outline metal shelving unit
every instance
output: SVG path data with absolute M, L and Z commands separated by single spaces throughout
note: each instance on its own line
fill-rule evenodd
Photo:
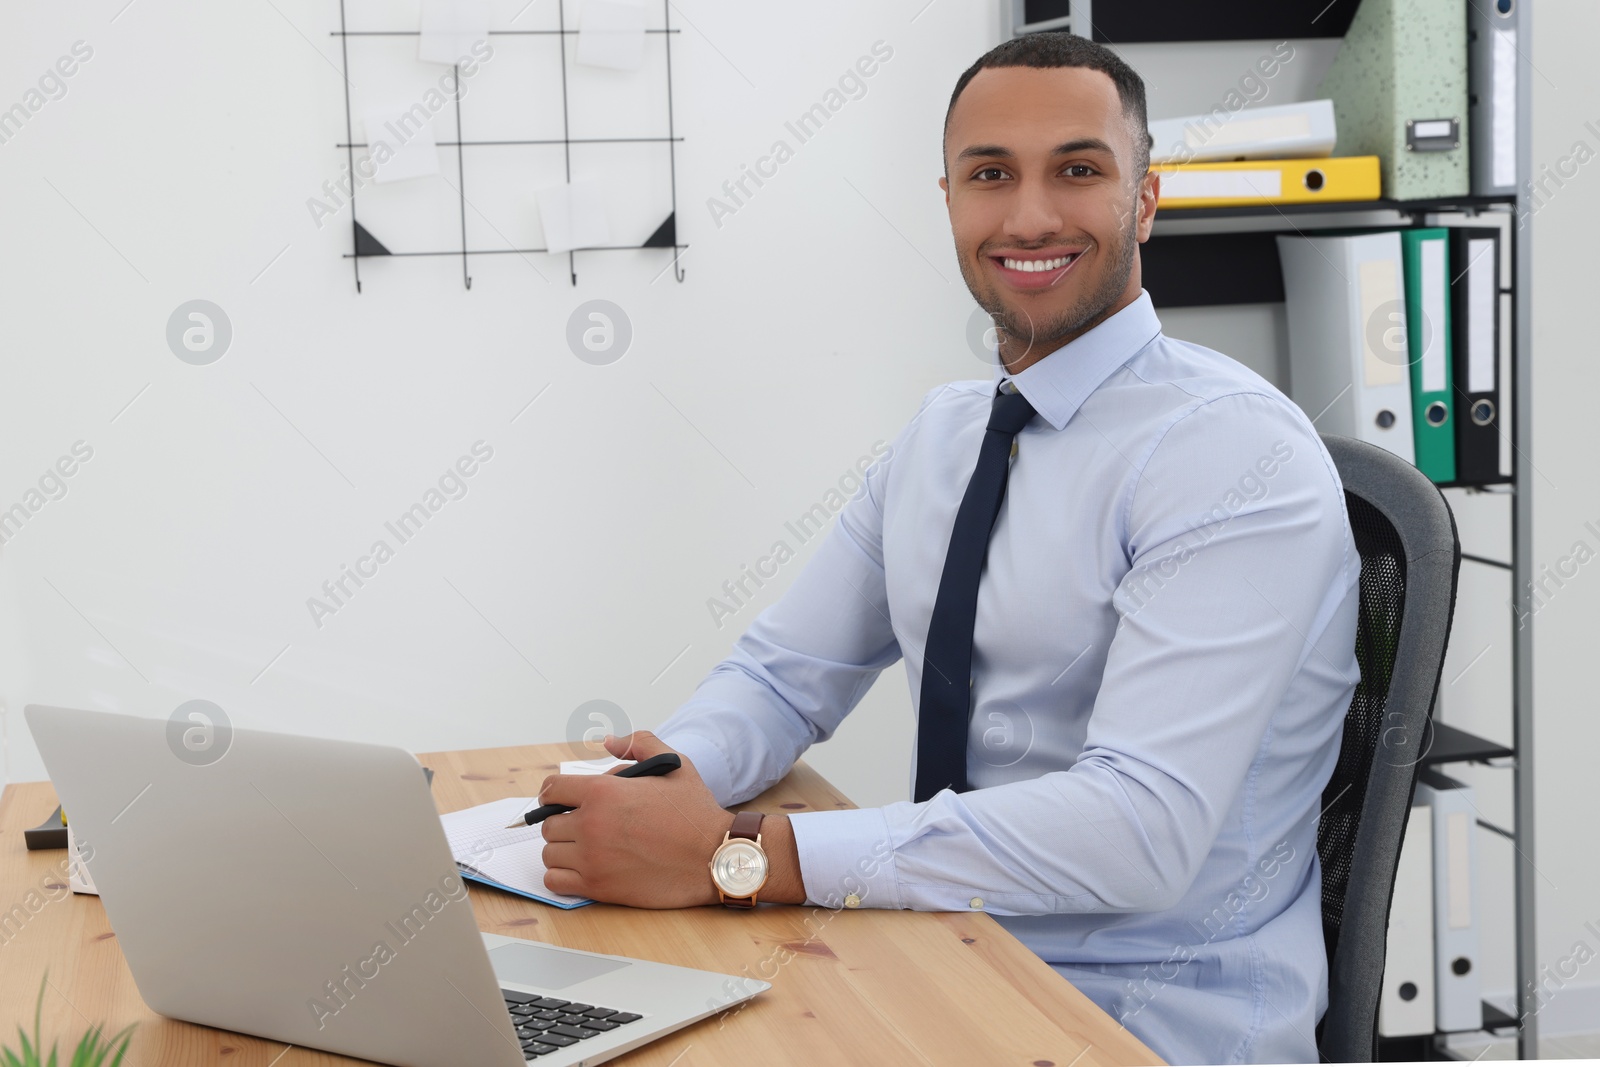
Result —
M 1528 31 L 1532 0 L 1516 0 L 1523 4 L 1517 70 L 1517 193 L 1513 196 L 1465 196 L 1432 200 L 1336 202 L 1250 207 L 1171 209 L 1158 214 L 1155 229 L 1141 256 L 1147 289 L 1163 294 L 1163 307 L 1284 301 L 1274 235 L 1314 227 L 1321 229 L 1424 226 L 1437 215 L 1508 215 L 1511 273 L 1500 291 L 1511 296 L 1512 475 L 1496 485 L 1512 497 L 1511 560 L 1506 562 L 1465 555 L 1464 565 L 1509 569 L 1513 587 L 1512 746 L 1500 745 L 1437 722 L 1423 765 L 1470 762 L 1511 769 L 1514 817 L 1511 831 L 1480 821 L 1486 830 L 1511 839 L 1517 856 L 1514 872 L 1516 1016 L 1485 1003 L 1483 1033 L 1517 1032 L 1519 1058 L 1538 1057 L 1536 898 L 1533 755 L 1534 726 L 1532 625 L 1517 623 L 1533 616 L 1533 490 L 1530 232 L 1523 224 L 1532 216 L 1531 47 Z M 1028 32 L 1093 26 L 1085 35 L 1104 42 L 1103 26 L 1089 19 L 1090 0 L 1001 0 L 1002 39 Z M 1402 1051 L 1407 1059 L 1449 1058 L 1440 1032 Z M 1345 10 L 1339 36 L 1355 7 Z M 1214 270 L 1217 262 L 1229 262 L 1228 272 Z M 1327 25 L 1318 25 L 1316 35 L 1329 36 Z
M 1423 765 L 1471 762 L 1511 769 L 1515 811 L 1514 827 L 1509 830 L 1480 821 L 1482 828 L 1512 840 L 1516 848 L 1516 956 L 1518 1015 L 1513 1018 L 1486 1002 L 1482 1032 L 1497 1033 L 1517 1028 L 1521 1058 L 1537 1057 L 1536 1019 L 1529 989 L 1537 981 L 1534 924 L 1532 769 L 1532 652 L 1529 626 L 1516 627 L 1515 620 L 1531 613 L 1532 545 L 1529 329 L 1527 234 L 1516 227 L 1524 209 L 1523 197 L 1468 197 L 1406 202 L 1387 201 L 1170 211 L 1164 226 L 1161 214 L 1142 258 L 1147 289 L 1176 295 L 1162 306 L 1186 306 L 1282 302 L 1283 296 L 1274 236 L 1307 228 L 1318 215 L 1347 219 L 1360 212 L 1361 220 L 1315 223 L 1316 228 L 1387 226 L 1398 228 L 1433 225 L 1438 215 L 1507 215 L 1512 279 L 1500 292 L 1510 294 L 1512 311 L 1510 363 L 1513 393 L 1513 473 L 1508 481 L 1470 485 L 1450 482 L 1440 488 L 1508 487 L 1513 500 L 1512 558 L 1509 563 L 1464 555 L 1464 566 L 1490 566 L 1510 570 L 1518 611 L 1507 623 L 1513 627 L 1513 746 L 1505 747 L 1438 721 L 1424 747 Z M 1441 1052 L 1442 1032 L 1420 1043 L 1406 1038 L 1393 1047 L 1394 1058 L 1419 1059 Z M 1219 272 L 1213 269 L 1220 253 L 1251 268 Z M 1259 227 L 1244 232 L 1227 228 L 1248 219 Z M 1203 222 L 1204 233 L 1191 232 L 1194 219 Z M 1181 219 L 1183 234 L 1170 232 Z

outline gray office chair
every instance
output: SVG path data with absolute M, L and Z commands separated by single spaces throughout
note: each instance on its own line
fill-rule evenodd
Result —
M 1460 549 L 1452 513 L 1439 490 L 1415 467 L 1379 447 L 1348 438 L 1322 435 L 1344 485 L 1350 523 L 1361 560 L 1357 654 L 1361 676 L 1347 713 L 1339 761 L 1324 793 L 1317 847 L 1322 867 L 1322 912 L 1329 966 L 1329 1007 L 1316 1032 L 1324 1062 L 1371 1062 L 1377 1056 L 1377 1022 L 1393 884 L 1420 760 L 1443 665 L 1455 602 Z

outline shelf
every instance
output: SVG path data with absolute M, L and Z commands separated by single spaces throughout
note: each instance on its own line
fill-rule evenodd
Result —
M 1424 753 L 1419 762 L 1423 767 L 1458 762 L 1486 762 L 1493 759 L 1514 757 L 1514 750 L 1471 734 L 1442 722 L 1432 721 L 1430 725 L 1430 737 L 1424 741 Z
M 1516 1030 L 1518 1026 L 1517 1018 L 1486 1002 L 1482 1005 L 1483 1017 L 1483 1031 L 1497 1033 L 1507 1030 Z
M 1474 212 L 1491 207 L 1516 204 L 1515 196 L 1467 196 L 1432 199 L 1404 200 L 1381 199 L 1362 201 L 1317 201 L 1298 203 L 1199 208 L 1157 208 L 1156 222 L 1200 219 L 1233 218 L 1274 218 L 1282 216 L 1338 212 L 1390 211 L 1405 214 Z
M 1490 486 L 1507 485 L 1514 485 L 1514 479 L 1509 476 L 1503 476 L 1490 480 L 1472 482 L 1454 481 L 1434 483 L 1438 489 L 1482 489 Z
M 1285 212 L 1294 211 L 1302 215 L 1318 211 L 1389 210 L 1418 212 L 1457 210 L 1472 206 L 1513 202 L 1503 198 L 1460 198 L 1441 201 L 1378 201 L 1255 208 L 1184 209 L 1171 214 L 1181 218 L 1265 218 L 1278 220 L 1280 227 L 1189 233 L 1162 232 L 1159 211 L 1155 230 L 1141 248 L 1141 285 L 1150 292 L 1156 308 L 1284 303 L 1285 297 L 1277 240 L 1280 233 L 1305 233 Z
M 1435 1033 L 1399 1037 L 1379 1036 L 1378 1062 L 1448 1062 L 1460 1059 L 1438 1040 L 1450 1032 L 1440 1031 Z M 1502 1036 L 1507 1032 L 1515 1032 L 1519 1029 L 1517 1020 L 1490 1003 L 1482 1002 L 1482 1028 L 1474 1031 L 1460 1031 L 1460 1033 L 1486 1033 Z

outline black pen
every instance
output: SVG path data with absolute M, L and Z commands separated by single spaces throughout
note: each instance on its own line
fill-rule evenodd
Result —
M 657 755 L 630 765 L 615 773 L 616 777 L 636 777 L 664 775 L 681 767 L 681 759 L 678 754 L 669 752 Z M 575 810 L 572 806 L 557 804 L 546 804 L 527 812 L 505 828 L 509 829 L 538 824 L 551 815 L 570 812 Z

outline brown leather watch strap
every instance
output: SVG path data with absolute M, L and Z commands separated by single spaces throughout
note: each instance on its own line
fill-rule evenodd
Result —
M 737 814 L 728 832 L 730 839 L 737 838 L 742 838 L 754 841 L 758 838 L 760 830 L 764 817 L 764 813 L 755 811 L 744 811 Z

